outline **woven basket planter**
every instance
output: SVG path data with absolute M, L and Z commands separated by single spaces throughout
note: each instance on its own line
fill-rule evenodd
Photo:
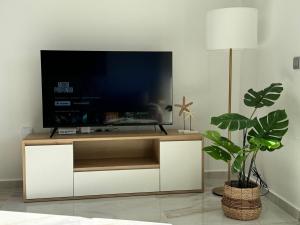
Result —
M 253 220 L 258 218 L 261 212 L 260 187 L 252 182 L 253 188 L 241 188 L 233 187 L 236 185 L 230 185 L 238 182 L 234 181 L 231 182 L 226 182 L 224 186 L 224 192 L 222 200 L 222 206 L 224 213 L 227 217 L 239 220 Z

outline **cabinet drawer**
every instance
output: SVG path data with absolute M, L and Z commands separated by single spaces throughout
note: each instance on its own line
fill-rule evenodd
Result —
M 39 146 L 25 146 L 25 181 L 26 199 L 44 198 L 67 197 L 73 196 L 73 145 L 43 145 Z
M 138 170 L 125 170 L 103 171 L 76 172 L 74 174 L 74 196 L 96 195 L 113 194 L 129 193 L 142 192 L 155 192 L 159 191 L 159 169 L 140 169 Z
M 203 189 L 203 185 L 202 180 L 203 180 L 202 151 L 202 141 L 174 141 L 172 142 L 169 141 L 165 142 L 160 142 L 160 185 L 161 191 L 189 190 L 199 190 Z

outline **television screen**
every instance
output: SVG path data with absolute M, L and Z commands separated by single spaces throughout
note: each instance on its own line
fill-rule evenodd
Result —
M 110 51 L 63 51 L 41 50 L 41 57 L 43 112 L 43 124 L 44 128 L 114 125 L 137 125 L 158 124 L 167 125 L 172 124 L 172 52 L 132 52 Z

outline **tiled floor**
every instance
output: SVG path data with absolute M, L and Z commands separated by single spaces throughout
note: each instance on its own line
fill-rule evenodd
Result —
M 40 213 L 77 216 L 88 217 L 97 217 L 136 220 L 159 222 L 167 222 L 176 225 L 220 225 L 233 224 L 256 225 L 269 225 L 274 224 L 279 225 L 290 224 L 300 224 L 298 221 L 290 216 L 264 197 L 262 198 L 263 204 L 263 209 L 261 217 L 258 220 L 245 222 L 233 220 L 225 217 L 222 212 L 220 202 L 220 198 L 211 194 L 210 188 L 216 185 L 220 185 L 223 180 L 215 179 L 206 179 L 207 188 L 205 193 L 201 194 L 164 195 L 158 196 L 134 197 L 110 198 L 87 200 L 78 200 L 60 201 L 37 203 L 23 203 L 21 197 L 22 191 L 20 187 L 8 188 L 0 188 L 0 210 L 18 211 Z

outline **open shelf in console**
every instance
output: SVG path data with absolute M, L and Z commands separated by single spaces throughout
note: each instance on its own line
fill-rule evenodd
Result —
M 159 139 L 139 139 L 121 140 L 117 140 L 108 140 L 86 141 L 82 141 L 74 142 L 74 171 L 77 172 L 90 171 L 113 170 L 145 169 L 159 168 Z

